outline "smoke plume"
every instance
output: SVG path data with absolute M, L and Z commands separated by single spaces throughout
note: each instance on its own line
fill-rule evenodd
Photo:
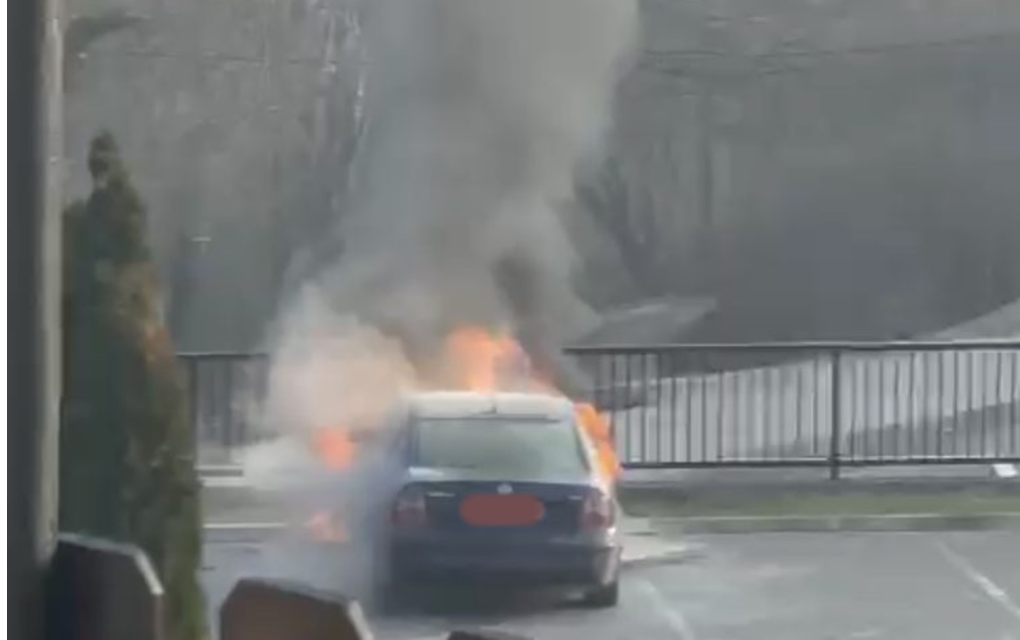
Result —
M 334 260 L 302 286 L 280 313 L 274 338 L 265 421 L 277 431 L 360 424 L 378 414 L 407 384 L 416 363 L 430 356 L 454 326 L 477 325 L 515 334 L 538 361 L 548 361 L 567 333 L 591 313 L 574 293 L 571 280 L 573 250 L 561 217 L 573 195 L 574 175 L 581 163 L 597 154 L 610 118 L 616 80 L 628 60 L 638 27 L 635 0 L 359 0 L 365 61 L 364 132 L 354 166 L 351 205 L 335 231 L 343 246 Z M 251 458 L 250 472 L 272 457 L 263 452 Z
M 364 107 L 366 130 L 355 165 L 352 208 L 338 226 L 344 250 L 300 295 L 320 297 L 333 313 L 352 316 L 399 337 L 413 351 L 430 349 L 451 327 L 468 323 L 512 330 L 527 341 L 553 344 L 585 317 L 587 311 L 570 286 L 573 250 L 560 215 L 571 198 L 577 164 L 597 152 L 610 116 L 614 86 L 635 37 L 637 17 L 635 3 L 625 0 L 363 0 L 363 34 L 367 68 Z M 281 317 L 283 334 L 306 322 L 306 300 Z

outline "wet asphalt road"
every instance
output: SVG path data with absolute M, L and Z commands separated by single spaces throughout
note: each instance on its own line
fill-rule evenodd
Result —
M 844 533 L 705 536 L 689 539 L 690 551 L 681 561 L 643 563 L 625 571 L 620 607 L 605 611 L 590 611 L 552 599 L 539 597 L 502 606 L 492 602 L 449 603 L 387 617 L 370 617 L 378 638 L 398 640 L 441 638 L 452 628 L 492 627 L 540 639 L 627 640 L 1020 640 L 1020 531 L 951 533 Z M 238 576 L 270 574 L 305 577 L 317 586 L 343 588 L 341 581 L 357 582 L 357 568 L 350 562 L 337 569 L 337 549 L 269 546 L 250 541 L 208 541 L 203 580 L 214 610 Z

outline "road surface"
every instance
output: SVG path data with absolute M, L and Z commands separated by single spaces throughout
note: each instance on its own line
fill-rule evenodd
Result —
M 1020 640 L 1020 572 L 1016 569 L 1020 551 L 1020 537 L 1014 532 L 949 533 L 787 534 L 708 536 L 683 541 L 691 552 L 682 558 L 639 564 L 625 572 L 621 605 L 612 611 L 590 611 L 541 598 L 502 606 L 483 602 L 371 619 L 378 638 L 400 640 L 439 638 L 454 627 L 488 627 L 521 633 L 539 639 L 632 640 Z M 214 610 L 238 575 L 258 574 L 271 553 L 257 542 L 221 541 L 207 542 L 204 581 Z M 312 556 L 293 556 L 275 568 L 318 575 L 315 580 L 327 580 L 326 564 Z

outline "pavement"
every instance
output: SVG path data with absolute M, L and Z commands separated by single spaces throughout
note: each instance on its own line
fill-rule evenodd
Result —
M 387 616 L 369 615 L 378 639 L 417 640 L 443 637 L 452 628 L 492 628 L 542 639 L 631 640 L 1020 640 L 1020 536 L 1014 531 L 898 533 L 794 533 L 676 537 L 667 532 L 649 531 L 647 522 L 631 523 L 633 540 L 648 538 L 645 557 L 625 569 L 619 608 L 592 612 L 554 598 L 535 596 L 510 602 L 477 600 Z M 319 586 L 349 592 L 357 573 L 337 562 L 343 553 L 338 547 L 253 540 L 247 541 L 207 540 L 203 581 L 214 612 L 236 579 L 243 575 L 289 575 Z

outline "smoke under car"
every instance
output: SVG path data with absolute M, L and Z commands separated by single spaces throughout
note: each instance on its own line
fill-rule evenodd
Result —
M 465 587 L 519 590 L 552 588 L 566 592 L 579 591 L 585 604 L 599 608 L 617 605 L 621 549 L 616 523 L 618 508 L 612 484 L 600 474 L 596 449 L 578 422 L 574 405 L 563 397 L 516 393 L 433 392 L 417 394 L 407 399 L 391 420 L 384 456 L 399 472 L 378 521 L 379 596 L 384 603 L 404 602 L 424 589 Z

